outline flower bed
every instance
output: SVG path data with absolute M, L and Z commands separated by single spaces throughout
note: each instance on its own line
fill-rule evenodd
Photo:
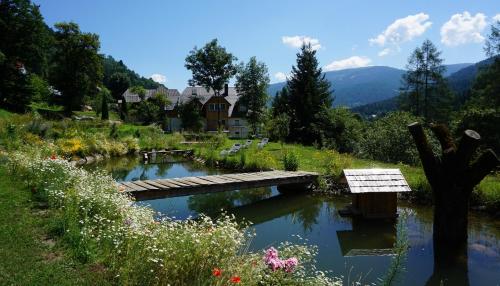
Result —
M 11 174 L 24 179 L 37 197 L 46 200 L 55 213 L 58 230 L 79 258 L 101 263 L 107 267 L 119 284 L 164 285 L 226 285 L 231 284 L 258 285 L 324 285 L 341 284 L 340 280 L 328 278 L 324 273 L 316 271 L 307 271 L 305 266 L 310 266 L 316 251 L 313 247 L 302 245 L 281 244 L 278 248 L 282 255 L 290 258 L 283 261 L 276 259 L 283 263 L 283 271 L 275 271 L 262 257 L 264 253 L 253 253 L 246 251 L 250 237 L 232 218 L 227 216 L 215 221 L 203 215 L 196 220 L 177 221 L 166 218 L 155 222 L 153 211 L 149 208 L 137 206 L 130 197 L 119 191 L 114 180 L 109 175 L 98 172 L 88 172 L 54 156 L 45 158 L 37 154 L 11 153 L 8 164 Z

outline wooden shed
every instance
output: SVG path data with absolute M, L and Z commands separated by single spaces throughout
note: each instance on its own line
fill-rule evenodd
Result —
M 397 192 L 409 192 L 411 190 L 399 169 L 345 169 L 343 172 L 343 180 L 348 186 L 349 191 L 352 195 L 352 205 L 347 209 L 339 211 L 341 215 L 348 215 L 361 216 L 365 218 L 393 218 L 397 216 Z

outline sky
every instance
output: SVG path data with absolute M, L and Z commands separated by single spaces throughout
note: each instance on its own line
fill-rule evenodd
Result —
M 500 20 L 500 2 L 481 0 L 432 0 L 353 1 L 311 0 L 306 1 L 284 0 L 217 0 L 205 1 L 183 0 L 173 1 L 153 0 L 149 1 L 115 0 L 33 0 L 38 4 L 47 24 L 53 28 L 54 23 L 73 21 L 77 23 L 82 31 L 95 33 L 100 36 L 101 52 L 124 62 L 131 69 L 143 76 L 152 78 L 170 88 L 184 89 L 192 74 L 184 66 L 185 57 L 195 46 L 199 48 L 214 38 L 240 61 L 247 62 L 253 55 L 268 66 L 271 83 L 285 80 L 296 60 L 296 55 L 302 43 L 310 43 L 317 52 L 317 58 L 324 71 L 378 65 L 404 68 L 411 52 L 426 39 L 431 40 L 441 52 L 446 64 L 476 62 L 485 58 L 483 47 L 491 25 L 496 20 Z

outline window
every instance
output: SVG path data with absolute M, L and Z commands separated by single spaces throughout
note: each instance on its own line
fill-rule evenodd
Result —
M 197 89 L 196 88 L 192 88 L 192 95 L 197 95 Z
M 216 109 L 215 105 L 216 104 L 213 103 L 209 104 L 209 110 L 211 111 L 215 111 Z
M 240 125 L 239 120 L 235 120 L 235 126 L 239 126 Z
M 225 104 L 223 103 L 221 104 L 220 105 L 220 110 L 223 111 L 225 110 Z
M 243 105 L 240 105 L 239 107 L 239 111 L 242 112 L 243 112 L 247 111 L 247 107 Z

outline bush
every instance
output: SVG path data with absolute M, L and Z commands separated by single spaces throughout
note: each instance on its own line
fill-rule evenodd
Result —
M 344 169 L 348 169 L 352 167 L 353 158 L 349 155 L 345 154 L 341 154 L 334 150 L 327 150 L 315 153 L 315 158 L 320 162 L 325 176 L 329 176 L 337 180 L 340 178 Z
M 290 151 L 285 151 L 283 155 L 283 166 L 285 171 L 297 171 L 299 166 L 299 160 L 297 156 L 294 152 Z
M 366 158 L 385 162 L 396 163 L 400 162 L 413 165 L 418 165 L 420 161 L 414 142 L 408 130 L 407 125 L 420 119 L 406 112 L 392 112 L 386 116 L 376 120 L 367 127 L 361 146 L 361 155 Z M 429 141 L 435 148 L 439 148 L 434 136 L 428 136 Z

